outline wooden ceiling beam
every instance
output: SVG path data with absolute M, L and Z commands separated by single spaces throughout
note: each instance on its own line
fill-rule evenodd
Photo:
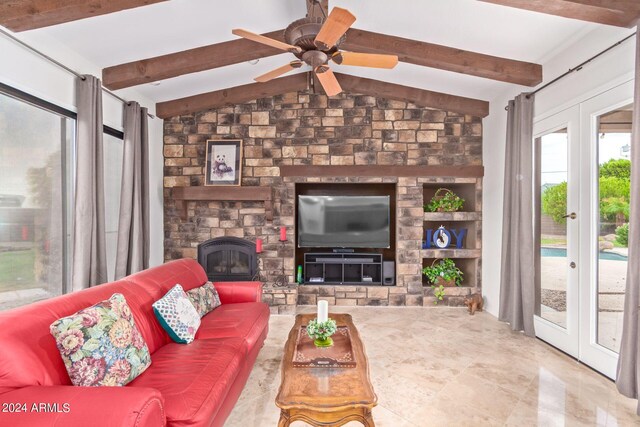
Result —
M 498 57 L 436 44 L 414 40 L 352 28 L 348 31 L 346 41 L 341 47 L 348 51 L 397 55 L 400 61 L 465 74 L 532 87 L 542 82 L 542 65 Z
M 506 82 L 530 86 L 535 86 L 542 81 L 542 65 L 482 54 L 445 46 L 355 29 L 350 29 L 343 47 L 347 50 L 360 52 L 390 54 L 398 55 L 400 61 L 440 69 Z M 244 39 L 238 39 L 161 56 L 113 66 L 104 69 L 102 73 L 103 84 L 109 89 L 114 90 L 197 72 L 280 54 L 282 51 Z M 284 30 L 277 30 L 263 35 L 284 42 L 283 34 Z
M 156 115 L 161 118 L 165 119 L 170 117 L 197 112 L 220 107 L 227 105 L 233 105 L 243 103 L 251 100 L 279 95 L 284 93 L 301 91 L 307 89 L 308 81 L 308 73 L 301 73 L 279 78 L 263 83 L 252 83 L 169 101 L 156 103 Z
M 9 0 L 0 2 L 0 24 L 15 32 L 30 30 L 64 23 L 139 7 L 161 2 L 165 0 L 65 0 Z
M 634 26 L 640 17 L 640 10 L 639 3 L 635 0 L 480 0 L 484 2 L 543 13 L 591 22 L 621 27 L 630 27 Z
M 105 87 L 115 90 L 193 73 L 272 56 L 282 54 L 281 50 L 245 39 L 238 39 L 146 59 L 105 68 L 102 72 L 102 80 Z M 263 34 L 263 35 L 280 41 L 284 41 L 283 35 L 284 29 Z
M 470 115 L 478 117 L 486 117 L 489 113 L 489 103 L 486 101 L 442 93 L 376 80 L 339 73 L 335 73 L 339 83 L 343 90 L 347 92 L 357 93 L 395 100 L 411 102 L 419 106 Z
M 565 0 L 565 1 L 578 4 L 591 6 L 614 10 L 623 11 L 640 11 L 640 3 L 636 0 Z

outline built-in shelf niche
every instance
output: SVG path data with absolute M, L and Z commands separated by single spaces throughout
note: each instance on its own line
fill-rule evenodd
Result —
M 295 195 L 296 205 L 299 195 L 336 196 L 389 196 L 390 204 L 390 244 L 390 248 L 359 248 L 355 249 L 356 252 L 377 254 L 381 255 L 381 261 L 396 261 L 396 183 L 298 183 L 295 187 Z M 301 248 L 296 245 L 295 256 L 295 265 L 305 265 L 305 254 L 314 253 L 332 253 L 332 248 Z M 331 282 L 336 284 L 337 270 L 333 271 L 336 267 L 329 267 L 328 273 L 330 277 L 325 278 L 327 283 Z M 295 215 L 295 223 L 298 224 L 298 213 L 296 208 Z M 382 273 L 376 271 L 376 274 L 365 274 L 373 277 Z M 295 237 L 297 242 L 297 226 Z M 348 270 L 356 267 L 347 267 Z M 374 268 L 369 266 L 367 269 Z
M 461 210 L 457 212 L 425 212 L 423 224 L 423 242 L 427 231 L 429 229 L 435 230 L 442 225 L 449 230 L 454 229 L 467 228 L 467 232 L 463 246 L 459 249 L 455 246 L 444 249 L 433 247 L 421 249 L 422 267 L 431 266 L 435 259 L 451 258 L 465 275 L 462 287 L 474 288 L 479 286 L 479 268 L 482 254 L 481 243 L 482 213 L 480 209 L 481 204 L 480 195 L 480 177 L 476 179 L 470 179 L 466 182 L 446 183 L 424 183 L 423 188 L 423 199 L 425 206 L 433 198 L 439 188 L 447 188 L 466 200 Z M 423 287 L 432 285 L 423 274 Z M 455 237 L 451 239 L 455 244 Z
M 463 281 L 460 287 L 469 287 L 474 288 L 478 286 L 478 264 L 479 258 L 471 258 L 447 257 L 453 259 L 457 266 L 463 273 Z M 435 259 L 442 258 L 440 257 L 433 258 L 423 258 L 423 268 L 426 267 L 431 266 Z M 423 274 L 423 286 L 430 286 L 432 285 Z

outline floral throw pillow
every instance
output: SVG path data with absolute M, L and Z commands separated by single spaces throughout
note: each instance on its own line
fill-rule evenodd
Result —
M 190 290 L 186 292 L 187 296 L 198 312 L 201 318 L 214 309 L 221 305 L 219 296 L 212 282 L 208 282 L 201 286 Z
M 152 364 L 148 348 L 137 327 L 125 298 L 122 294 L 116 293 L 109 299 L 54 322 L 49 329 L 55 340 L 72 383 L 77 386 L 124 386 L 146 370 Z
M 159 300 L 154 302 L 152 306 L 157 319 L 161 325 L 174 341 L 180 343 L 190 343 L 194 340 L 196 332 L 200 325 L 200 317 L 198 312 L 185 293 L 181 285 L 177 284 Z

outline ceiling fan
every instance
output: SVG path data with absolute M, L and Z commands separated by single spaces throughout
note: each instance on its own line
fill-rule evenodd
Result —
M 392 69 L 398 64 L 398 57 L 394 55 L 372 54 L 343 51 L 339 50 L 340 44 L 345 40 L 347 31 L 356 20 L 355 16 L 345 9 L 334 7 L 326 19 L 312 16 L 294 21 L 285 29 L 284 36 L 286 43 L 242 29 L 233 29 L 232 34 L 279 49 L 293 53 L 298 59 L 255 78 L 256 82 L 266 82 L 300 67 L 304 64 L 311 66 L 327 95 L 331 96 L 339 94 L 342 90 L 335 76 L 328 65 L 329 59 L 337 64 Z

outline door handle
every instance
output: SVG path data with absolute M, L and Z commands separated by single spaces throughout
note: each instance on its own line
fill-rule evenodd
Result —
M 571 213 L 563 216 L 563 218 L 577 219 L 575 218 L 577 218 L 577 214 L 574 212 Z
M 576 268 L 576 264 L 575 262 L 571 262 L 570 265 L 571 268 L 574 269 Z

